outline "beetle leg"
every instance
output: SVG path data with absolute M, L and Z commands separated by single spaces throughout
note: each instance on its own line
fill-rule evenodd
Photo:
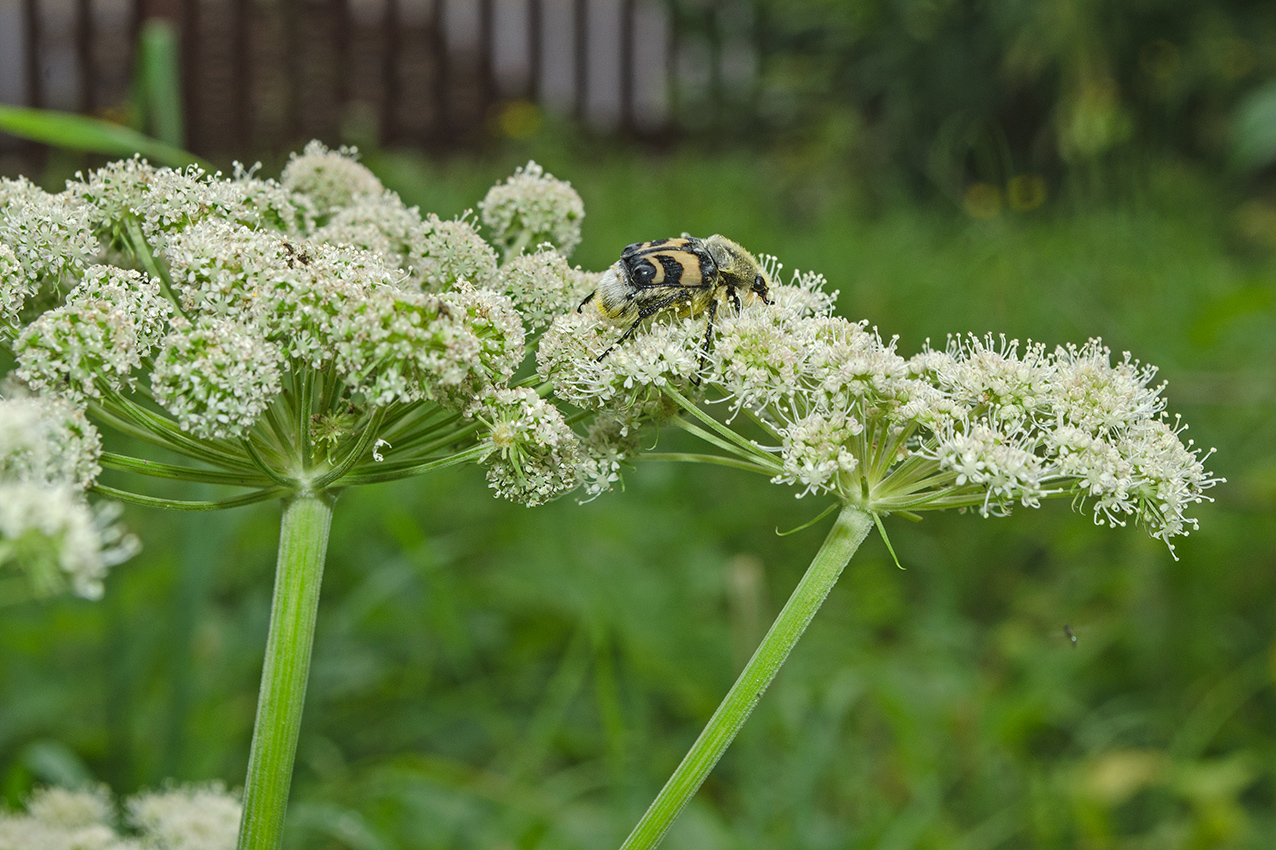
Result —
M 582 311 L 585 305 L 591 302 L 595 296 L 596 291 L 591 291 L 580 303 L 577 308 L 578 313 Z
M 711 301 L 708 310 L 708 316 L 705 335 L 703 343 L 696 377 L 692 381 L 692 386 L 699 386 L 700 382 L 700 377 L 699 373 L 703 372 L 706 367 L 713 337 L 714 321 L 716 315 L 717 303 L 717 299 Z
M 617 346 L 625 341 L 634 334 L 643 321 L 649 317 L 665 309 L 683 296 L 682 292 L 675 290 L 673 293 L 642 309 L 637 318 L 621 337 L 614 342 L 601 354 L 596 358 L 596 362 L 600 362 Z

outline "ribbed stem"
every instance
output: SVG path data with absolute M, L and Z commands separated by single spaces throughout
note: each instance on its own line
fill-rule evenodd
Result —
M 659 844 L 677 816 L 699 788 L 732 741 L 791 651 L 873 525 L 873 516 L 857 508 L 845 506 L 802 579 L 750 660 L 688 753 L 622 846 L 621 850 L 650 850 Z
M 277 850 L 280 846 L 301 721 L 334 498 L 326 494 L 293 496 L 284 505 L 271 618 L 256 719 L 244 791 L 243 814 L 238 845 L 239 850 Z

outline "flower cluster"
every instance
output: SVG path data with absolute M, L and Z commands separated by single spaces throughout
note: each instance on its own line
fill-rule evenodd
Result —
M 952 338 L 942 350 L 928 347 L 909 359 L 867 325 L 831 315 L 832 300 L 818 276 L 794 275 L 788 285 L 775 286 L 773 304 L 747 304 L 740 312 L 720 308 L 712 353 L 702 371 L 698 360 L 705 319 L 663 315 L 599 361 L 618 332 L 588 315 L 570 314 L 555 321 L 539 348 L 540 370 L 559 396 L 583 408 L 608 411 L 622 421 L 621 434 L 643 424 L 675 423 L 736 457 L 739 463 L 798 489 L 798 495 L 825 494 L 877 514 L 956 508 L 1003 516 L 1015 505 L 1036 506 L 1045 497 L 1066 496 L 1090 507 L 1098 524 L 1121 525 L 1133 519 L 1166 543 L 1196 527 L 1183 513 L 1219 481 L 1205 470 L 1200 452 L 1179 436 L 1186 426 L 1168 419 L 1154 370 L 1124 355 L 1117 361 L 1100 341 L 1048 350 L 1044 345 L 987 337 Z M 726 421 L 710 415 L 714 403 L 726 410 Z
M 525 355 L 526 337 L 578 302 L 594 283 L 588 274 L 569 266 L 565 257 L 578 241 L 583 210 L 577 193 L 532 163 L 492 190 L 480 206 L 491 244 L 468 213 L 449 221 L 407 206 L 358 160 L 355 151 L 312 144 L 291 159 L 277 182 L 238 166 L 230 178 L 195 168 L 157 168 L 138 158 L 112 163 L 51 194 L 24 180 L 0 180 L 0 344 L 14 363 L 8 396 L 0 404 L 0 504 L 0 565 L 21 565 L 48 591 L 62 575 L 83 595 L 99 594 L 104 567 L 131 552 L 135 542 L 114 528 L 111 509 L 89 509 L 86 489 L 154 505 L 167 500 L 98 484 L 97 427 L 109 428 L 196 461 L 186 467 L 112 454 L 101 461 L 115 471 L 240 487 L 213 507 L 416 474 L 458 460 L 487 461 L 497 494 L 534 505 L 570 489 L 586 476 L 584 444 L 554 407 L 513 379 Z
M 504 183 L 493 186 L 479 206 L 484 225 L 491 231 L 493 243 L 501 247 L 506 258 L 513 258 L 531 246 L 547 243 L 568 257 L 579 243 L 584 212 L 583 201 L 570 185 L 544 172 L 534 160 L 518 170 Z
M 21 571 L 30 595 L 47 596 L 68 589 L 84 598 L 100 598 L 107 569 L 135 554 L 138 542 L 117 525 L 118 505 L 89 506 L 83 494 L 100 473 L 101 444 L 98 432 L 78 408 L 60 399 L 28 396 L 12 392 L 0 396 L 0 567 Z
M 576 486 L 580 472 L 579 441 L 556 408 L 539 397 L 533 389 L 500 389 L 473 412 L 474 417 L 484 423 L 491 435 L 491 461 L 488 471 L 489 486 L 501 496 L 530 505 L 540 504 Z
M 0 813 L 0 850 L 182 850 L 231 850 L 235 847 L 241 814 L 240 801 L 217 783 L 203 786 L 186 786 L 139 794 L 126 802 L 127 822 L 136 832 L 128 836 L 117 830 L 115 807 L 104 789 L 69 790 L 57 788 L 47 788 L 36 791 L 27 802 L 25 812 Z

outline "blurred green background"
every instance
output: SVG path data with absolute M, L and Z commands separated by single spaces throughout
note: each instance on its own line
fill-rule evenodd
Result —
M 732 749 L 666 840 L 673 848 L 920 848 L 1269 848 L 1276 839 L 1276 209 L 1270 152 L 1276 149 L 1275 66 L 1260 4 L 1220 4 L 1209 12 L 1150 2 L 1048 5 L 1090 14 L 1069 30 L 1037 4 L 802 3 L 776 31 L 767 78 L 789 80 L 741 114 L 766 130 L 690 133 L 657 149 L 604 138 L 538 114 L 532 131 L 487 139 L 468 153 L 430 157 L 362 142 L 366 162 L 412 205 L 455 216 L 530 156 L 577 188 L 586 203 L 584 241 L 573 260 L 600 270 L 632 240 L 718 232 L 829 279 L 845 316 L 869 319 L 907 355 L 954 332 L 997 333 L 1054 344 L 1096 337 L 1159 367 L 1171 408 L 1226 481 L 1196 513 L 1202 526 L 1171 553 L 1136 529 L 1100 529 L 1061 501 L 999 520 L 952 514 L 886 522 L 903 571 L 875 538 L 863 547 Z M 825 507 L 742 471 L 648 463 L 626 473 L 624 489 L 583 505 L 569 498 L 532 511 L 493 500 L 475 468 L 344 494 L 336 512 L 293 798 L 293 848 L 598 848 L 618 845 L 691 742 L 814 554 L 827 523 L 781 538 Z M 267 619 L 279 510 L 262 506 L 207 517 L 126 511 L 146 549 L 111 575 L 103 602 L 60 600 L 0 612 L 0 792 L 15 805 L 35 783 L 101 781 L 123 794 L 172 779 L 243 781 Z M 51 157 L 47 184 L 83 159 Z M 1016 43 L 1040 48 L 1026 66 Z

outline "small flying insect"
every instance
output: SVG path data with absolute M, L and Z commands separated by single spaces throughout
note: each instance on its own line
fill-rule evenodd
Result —
M 728 301 L 738 313 L 744 301 L 759 298 L 768 305 L 770 281 L 766 271 L 753 255 L 735 242 L 720 235 L 714 235 L 704 239 L 687 236 L 632 244 L 623 249 L 620 259 L 604 273 L 596 289 L 580 303 L 578 312 L 592 302 L 603 317 L 617 324 L 629 324 L 627 330 L 596 359 L 599 363 L 617 346 L 632 336 L 645 319 L 668 310 L 690 316 L 708 313 L 700 365 L 702 369 L 710 352 L 715 318 L 721 302 Z
M 1076 648 L 1078 640 L 1077 637 L 1072 628 L 1069 624 L 1065 623 L 1063 626 L 1063 631 L 1065 636 L 1070 642 L 1073 648 Z

